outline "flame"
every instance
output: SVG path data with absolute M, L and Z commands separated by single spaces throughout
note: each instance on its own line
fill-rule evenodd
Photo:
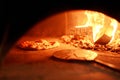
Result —
M 116 31 L 118 26 L 118 22 L 114 19 L 111 19 L 111 21 L 110 25 L 113 27 L 112 38 L 109 43 L 110 43 L 114 40 Z
M 105 34 L 106 34 L 110 37 L 112 37 L 109 43 L 111 43 L 114 39 L 115 33 L 117 29 L 118 24 L 117 20 L 114 19 L 102 13 L 95 11 L 85 10 L 84 14 L 86 15 L 87 19 L 87 20 L 84 25 L 75 26 L 75 28 L 86 27 L 87 27 L 91 26 L 92 28 L 93 36 L 93 40 L 94 42 L 98 40 L 99 38 Z
M 104 23 L 104 15 L 100 13 L 96 12 L 89 11 L 85 11 L 85 13 L 88 19 L 87 23 L 88 25 L 93 27 L 93 40 L 94 42 L 98 39 L 97 34 L 99 33 L 100 29 L 101 29 L 105 26 L 103 25 Z M 95 26 L 95 27 L 94 28 L 94 26 Z

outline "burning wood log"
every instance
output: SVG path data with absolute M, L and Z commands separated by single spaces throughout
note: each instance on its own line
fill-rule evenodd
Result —
M 104 45 L 109 43 L 111 39 L 111 37 L 110 37 L 105 34 L 103 34 L 96 42 L 95 40 L 95 44 L 99 44 Z

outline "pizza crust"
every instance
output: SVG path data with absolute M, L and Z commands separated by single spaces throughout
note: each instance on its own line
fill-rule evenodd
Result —
M 53 56 L 60 59 L 69 60 L 86 60 L 90 61 L 95 59 L 98 55 L 98 54 L 94 52 L 89 50 L 79 49 L 63 49 L 65 50 L 60 50 L 53 53 Z
M 44 39 L 39 39 L 41 40 L 30 41 L 26 41 L 20 42 L 17 46 L 22 49 L 33 50 L 39 50 L 48 49 L 60 46 L 60 43 L 57 41 L 53 41 L 51 42 Z

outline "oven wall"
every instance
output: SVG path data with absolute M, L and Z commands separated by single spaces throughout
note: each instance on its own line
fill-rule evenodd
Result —
M 66 19 L 65 14 L 66 13 L 60 13 L 58 14 L 52 15 L 46 18 L 39 22 L 38 22 L 32 27 L 31 28 L 25 35 L 27 36 L 34 37 L 55 37 L 60 36 L 64 34 L 65 34 L 66 21 L 65 17 Z
M 73 12 L 71 11 L 67 11 L 52 15 L 46 18 L 39 22 L 38 22 L 33 26 L 32 26 L 30 30 L 27 30 L 29 31 L 25 33 L 25 36 L 36 37 L 57 37 L 61 36 L 65 34 L 72 34 L 71 31 L 72 33 L 71 29 L 74 29 L 75 31 L 75 26 L 80 25 L 84 25 L 86 20 L 87 19 L 85 14 L 83 12 L 85 11 L 80 10 L 78 11 Z M 73 35 L 75 33 L 74 31 Z

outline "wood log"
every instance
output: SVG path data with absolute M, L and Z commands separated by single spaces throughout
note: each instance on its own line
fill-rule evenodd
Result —
M 97 44 L 101 44 L 104 45 L 109 43 L 112 37 L 107 36 L 109 35 L 103 34 L 98 40 L 93 43 Z

